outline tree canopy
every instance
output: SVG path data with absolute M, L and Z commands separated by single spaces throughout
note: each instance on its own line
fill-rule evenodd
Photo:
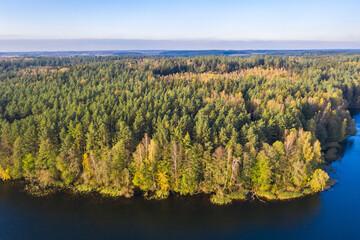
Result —
M 321 168 L 325 159 L 333 160 L 337 155 L 339 143 L 355 132 L 353 120 L 347 110 L 349 105 L 359 103 L 360 56 L 286 57 L 260 56 L 247 58 L 207 57 L 183 58 L 132 57 L 68 57 L 4 58 L 0 60 L 0 176 L 3 180 L 24 178 L 44 186 L 70 186 L 80 189 L 100 189 L 112 195 L 131 196 L 135 188 L 141 189 L 147 197 L 159 199 L 168 197 L 170 193 L 193 194 L 200 192 L 215 194 L 214 201 L 225 202 L 237 193 L 246 191 L 279 193 L 285 191 L 296 192 L 317 191 L 325 189 L 329 177 Z

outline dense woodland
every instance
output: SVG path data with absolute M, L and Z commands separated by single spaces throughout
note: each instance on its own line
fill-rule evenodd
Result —
M 98 191 L 106 195 L 131 197 L 138 189 L 148 198 L 160 199 L 167 198 L 169 194 L 191 195 L 199 193 L 210 193 L 212 202 L 221 204 L 243 198 L 250 192 L 258 196 L 285 199 L 323 190 L 327 187 L 329 176 L 322 168 L 327 160 L 333 160 L 338 156 L 339 144 L 355 131 L 354 123 L 348 111 L 349 105 L 359 103 L 360 56 L 278 57 L 267 56 L 246 58 L 212 57 L 178 58 L 134 57 L 0 58 L 0 176 L 3 180 L 24 179 L 41 188 L 68 187 L 78 191 Z

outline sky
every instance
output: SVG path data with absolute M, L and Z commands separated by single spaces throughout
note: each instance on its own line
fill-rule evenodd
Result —
M 252 48 L 272 48 L 268 43 L 272 42 L 275 48 L 283 46 L 287 48 L 294 47 L 298 49 L 316 47 L 322 42 L 327 42 L 328 46 L 335 48 L 360 47 L 360 0 L 304 0 L 300 1 L 280 0 L 179 0 L 175 1 L 167 0 L 130 0 L 126 1 L 104 0 L 0 0 L 0 51 L 61 50 L 101 50 L 110 46 L 116 50 L 159 48 L 167 42 L 169 49 L 186 48 L 191 49 L 198 46 L 202 42 L 210 48 L 222 48 L 243 49 L 250 42 L 257 42 Z

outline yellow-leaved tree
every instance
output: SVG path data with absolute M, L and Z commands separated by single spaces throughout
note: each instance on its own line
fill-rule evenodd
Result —
M 1 165 L 0 166 L 0 176 L 3 181 L 9 180 L 11 177 L 10 178 L 10 173 L 9 168 L 5 168 L 7 169 L 5 171 Z
M 329 179 L 329 175 L 324 171 L 322 169 L 318 169 L 313 173 L 312 178 L 310 182 L 311 189 L 315 192 L 321 191 L 326 189 L 326 185 Z

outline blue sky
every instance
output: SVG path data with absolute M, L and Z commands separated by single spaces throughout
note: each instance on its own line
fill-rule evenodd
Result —
M 261 41 L 265 40 L 306 41 L 339 41 L 360 42 L 360 0 L 350 0 L 317 0 L 288 1 L 282 0 L 223 0 L 219 1 L 187 0 L 168 1 L 164 0 L 132 0 L 128 1 L 102 0 L 64 0 L 58 1 L 46 0 L 0 0 L 0 40 L 25 39 L 141 39 L 164 40 L 230 40 Z

